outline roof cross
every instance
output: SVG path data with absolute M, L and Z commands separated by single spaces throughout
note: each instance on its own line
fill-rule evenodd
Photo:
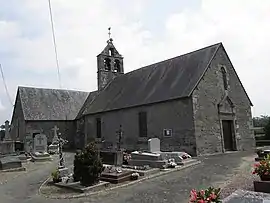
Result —
M 110 33 L 111 27 L 108 28 L 109 32 L 108 34 L 109 36 L 109 41 L 111 38 L 111 31 Z

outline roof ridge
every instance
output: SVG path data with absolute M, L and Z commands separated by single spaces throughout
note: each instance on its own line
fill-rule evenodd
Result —
M 41 87 L 37 87 L 25 86 L 20 86 L 19 84 L 18 89 L 24 88 L 25 89 L 32 89 L 47 90 L 52 90 L 65 91 L 69 91 L 78 92 L 91 93 L 88 91 L 77 90 L 67 89 L 52 88 Z M 97 91 L 96 89 L 95 91 Z M 93 90 L 92 92 L 94 92 Z

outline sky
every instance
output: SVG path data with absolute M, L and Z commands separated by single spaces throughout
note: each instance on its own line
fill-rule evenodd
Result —
M 268 92 L 270 75 L 270 22 L 270 0 L 264 0 L 257 1 L 251 0 L 126 0 L 100 0 L 96 1 L 82 0 L 51 0 L 61 77 L 61 88 L 88 91 L 97 90 L 97 71 L 96 56 L 105 48 L 108 37 L 108 27 L 111 27 L 112 38 L 117 49 L 124 57 L 124 71 L 128 72 L 149 64 L 180 55 L 215 43 L 222 42 L 254 106 L 252 110 L 253 116 L 270 115 L 270 96 Z M 30 86 L 52 88 L 60 88 L 57 73 L 49 13 L 48 0 L 0 0 L 0 61 L 2 65 L 7 85 L 12 102 L 10 102 L 4 88 L 2 79 L 0 85 L 0 124 L 11 118 L 16 92 L 18 86 Z

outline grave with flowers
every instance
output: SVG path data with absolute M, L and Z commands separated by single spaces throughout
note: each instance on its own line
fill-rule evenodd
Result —
M 255 163 L 254 166 L 254 171 L 251 173 L 258 175 L 260 178 L 260 180 L 256 181 L 254 181 L 254 191 L 259 192 L 261 192 L 270 193 L 270 156 L 268 153 L 267 157 L 262 160 L 258 163 Z
M 220 203 L 222 202 L 220 196 L 221 189 L 219 188 L 208 187 L 207 189 L 203 190 L 194 190 L 196 189 L 191 190 L 190 195 L 189 203 Z

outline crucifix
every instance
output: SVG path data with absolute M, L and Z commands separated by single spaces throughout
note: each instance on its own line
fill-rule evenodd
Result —
M 116 132 L 118 136 L 118 144 L 117 142 L 118 148 L 117 146 L 119 152 L 121 149 L 121 141 L 123 136 L 122 125 L 120 125 L 120 127 L 118 131 L 116 131 Z
M 61 138 L 61 133 L 59 133 L 58 136 L 59 153 L 59 169 L 64 168 L 65 168 L 64 164 L 64 160 L 62 150 L 63 145 L 67 143 L 68 141 Z
M 59 129 L 55 124 L 54 128 L 51 129 L 54 131 L 54 136 L 57 136 L 57 132 Z

